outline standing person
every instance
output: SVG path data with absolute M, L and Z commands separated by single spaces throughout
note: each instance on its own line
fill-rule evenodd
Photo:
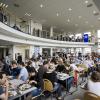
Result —
M 22 56 L 19 52 L 18 54 L 17 61 L 18 64 L 22 62 Z
M 6 55 L 5 59 L 4 59 L 6 64 L 10 65 L 11 63 L 11 56 L 10 58 L 11 54 L 7 54 L 9 55 Z

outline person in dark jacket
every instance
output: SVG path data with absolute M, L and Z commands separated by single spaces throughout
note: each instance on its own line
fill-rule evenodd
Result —
M 43 76 L 44 74 L 47 70 L 49 62 L 48 61 L 44 61 L 43 66 L 40 67 L 37 74 L 37 81 L 36 79 L 37 84 L 37 88 L 33 91 L 32 90 L 32 95 L 33 97 L 39 95 L 43 90 L 44 89 L 43 85 L 44 87 L 43 82 Z
M 59 58 L 58 62 L 58 66 L 56 67 L 56 71 L 59 72 L 61 72 L 66 73 L 67 71 L 65 66 L 63 62 L 63 59 L 61 58 Z

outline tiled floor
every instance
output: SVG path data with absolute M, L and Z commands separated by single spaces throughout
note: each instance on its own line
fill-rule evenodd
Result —
M 81 89 L 80 86 L 79 86 L 77 90 L 78 91 L 76 91 L 71 95 L 66 95 L 64 98 L 64 100 L 76 100 L 74 99 L 85 100 L 83 98 L 85 90 Z M 47 100 L 51 100 L 49 97 Z M 52 100 L 57 100 L 55 98 Z M 65 93 L 66 92 L 62 93 L 65 94 Z

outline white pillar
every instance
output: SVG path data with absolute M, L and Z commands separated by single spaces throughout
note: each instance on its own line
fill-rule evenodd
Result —
M 51 58 L 53 55 L 53 48 L 51 48 Z
M 81 48 L 82 52 L 82 55 L 86 54 L 85 53 L 84 49 L 85 50 L 84 48 Z
M 53 37 L 53 27 L 50 27 L 50 37 Z
M 12 57 L 14 61 L 15 59 L 15 46 L 13 44 L 13 54 L 12 52 L 13 56 L 14 57 Z
M 3 57 L 6 57 L 6 48 L 4 48 L 4 52 Z
M 34 53 L 34 46 L 30 46 L 29 51 L 29 58 L 31 58 Z

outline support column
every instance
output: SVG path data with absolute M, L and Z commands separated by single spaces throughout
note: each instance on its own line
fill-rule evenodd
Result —
M 53 37 L 53 27 L 50 27 L 50 37 Z
M 13 54 L 12 52 L 13 56 L 14 57 L 12 57 L 14 61 L 15 59 L 15 46 L 13 44 Z
M 33 56 L 34 52 L 34 46 L 30 46 L 29 51 L 29 58 L 31 58 Z
M 76 48 L 74 48 L 74 52 L 75 56 L 77 55 Z
M 53 55 L 53 48 L 51 48 L 51 58 Z
M 82 55 L 84 55 L 84 50 L 86 49 L 82 48 L 81 47 L 82 51 Z

